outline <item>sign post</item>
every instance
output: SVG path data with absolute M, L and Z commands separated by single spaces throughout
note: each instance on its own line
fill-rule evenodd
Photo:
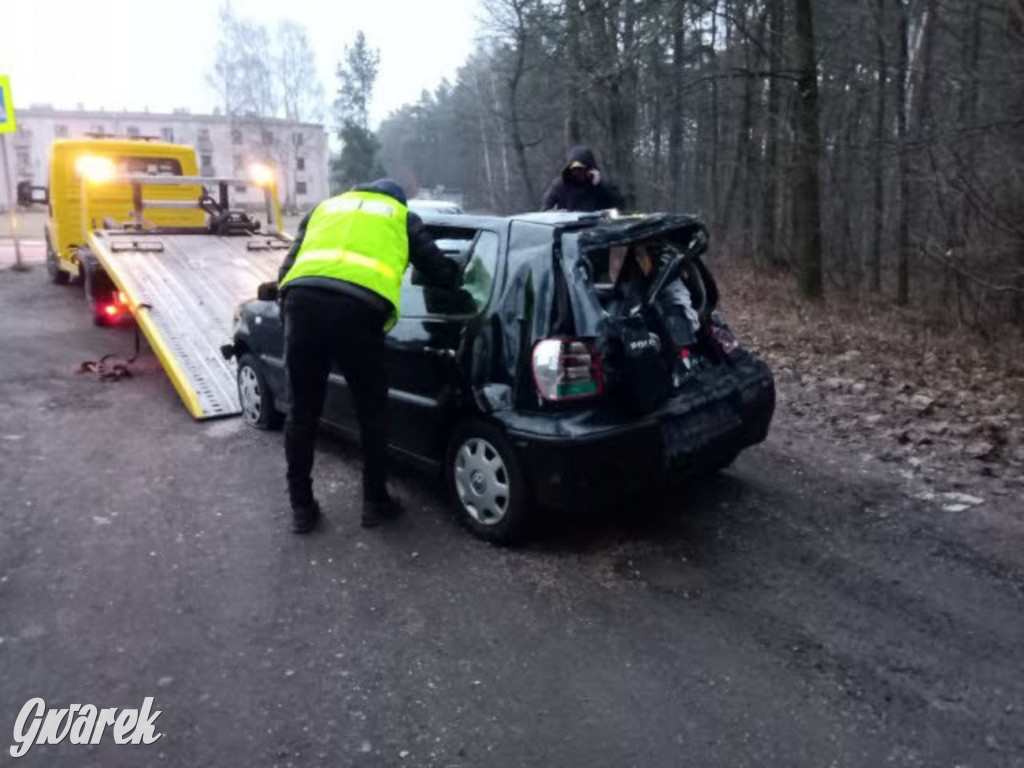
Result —
M 20 247 L 16 209 L 16 193 L 12 182 L 7 149 L 6 135 L 17 130 L 13 99 L 11 94 L 9 76 L 0 74 L 0 156 L 3 162 L 5 183 L 7 189 L 11 220 L 11 229 L 16 259 L 15 270 L 20 271 L 25 269 L 22 260 Z

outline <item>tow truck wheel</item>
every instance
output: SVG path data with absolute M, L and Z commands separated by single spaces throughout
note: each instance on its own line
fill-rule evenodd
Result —
M 254 357 L 249 354 L 242 354 L 238 360 L 237 379 L 240 404 L 244 421 L 257 429 L 268 430 L 279 428 L 283 421 L 283 415 L 275 408 L 272 394 L 265 377 Z
M 58 285 L 67 285 L 71 274 L 59 268 L 59 263 L 57 253 L 52 249 L 48 234 L 46 240 L 46 264 L 47 274 L 51 282 Z
M 499 544 L 510 544 L 519 542 L 527 535 L 532 521 L 534 504 L 515 454 L 501 430 L 487 422 L 470 422 L 457 429 L 452 439 L 445 464 L 447 483 L 456 507 L 456 513 L 461 524 L 479 538 Z
M 96 258 L 88 248 L 79 248 L 78 253 L 78 259 L 80 267 L 86 300 L 95 326 L 104 327 L 112 324 L 104 311 L 104 306 L 110 303 L 113 297 L 113 285 Z

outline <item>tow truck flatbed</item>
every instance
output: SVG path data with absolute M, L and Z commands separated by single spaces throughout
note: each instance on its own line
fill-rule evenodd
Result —
M 199 420 L 240 414 L 234 361 L 224 360 L 219 347 L 231 338 L 233 313 L 241 303 L 256 296 L 258 284 L 274 280 L 290 240 L 278 232 L 240 236 L 153 233 L 118 230 L 99 230 L 89 233 L 87 244 L 118 288 L 191 415 Z

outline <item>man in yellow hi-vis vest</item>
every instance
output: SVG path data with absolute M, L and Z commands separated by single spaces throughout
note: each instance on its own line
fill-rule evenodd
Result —
M 316 436 L 332 362 L 337 364 L 346 379 L 357 411 L 363 456 L 363 526 L 371 527 L 401 511 L 386 489 L 387 385 L 384 356 L 384 335 L 399 318 L 401 280 L 410 260 L 432 285 L 456 287 L 460 279 L 460 267 L 441 253 L 416 215 L 407 209 L 405 193 L 397 182 L 384 178 L 323 201 L 303 220 L 280 271 L 285 340 L 285 365 L 291 404 L 284 431 L 288 486 L 293 515 L 292 530 L 304 534 L 315 528 L 321 510 L 313 494 L 311 477 Z

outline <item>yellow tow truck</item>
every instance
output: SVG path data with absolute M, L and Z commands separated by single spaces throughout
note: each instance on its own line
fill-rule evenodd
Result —
M 80 282 L 85 288 L 93 320 L 98 325 L 113 325 L 134 317 L 193 418 L 199 419 L 240 414 L 233 362 L 224 359 L 219 347 L 230 339 L 233 314 L 240 303 L 256 295 L 259 283 L 273 281 L 291 238 L 281 232 L 281 216 L 273 171 L 264 165 L 253 165 L 248 179 L 199 177 L 194 148 L 154 140 L 97 137 L 54 141 L 51 151 L 48 188 L 41 197 L 50 211 L 46 223 L 47 274 L 54 283 Z M 264 209 L 259 216 L 231 206 L 230 194 L 237 186 L 254 184 L 263 190 Z

